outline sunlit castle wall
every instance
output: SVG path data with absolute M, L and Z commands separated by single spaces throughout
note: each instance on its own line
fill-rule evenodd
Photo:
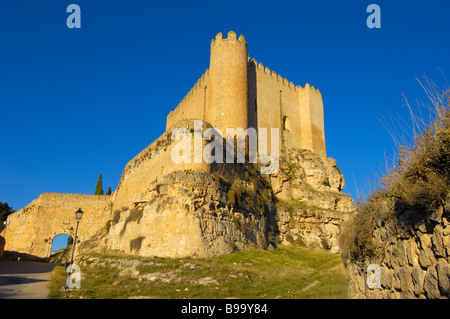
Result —
M 206 71 L 174 110 L 167 116 L 166 131 L 183 119 L 203 119 L 225 134 L 227 128 L 244 128 L 253 127 L 257 129 L 266 128 L 268 136 L 268 150 L 272 140 L 270 128 L 279 128 L 279 139 L 281 149 L 308 149 L 326 158 L 323 105 L 322 96 L 319 90 L 307 84 L 303 87 L 297 85 L 249 57 L 247 50 L 247 42 L 242 35 L 237 38 L 235 33 L 231 31 L 226 39 L 220 32 L 211 42 L 210 68 Z

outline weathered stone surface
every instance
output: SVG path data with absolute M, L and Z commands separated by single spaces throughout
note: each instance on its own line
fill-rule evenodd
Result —
M 393 288 L 393 280 L 394 282 L 393 272 L 392 270 L 387 268 L 388 267 L 382 267 L 381 270 L 381 285 L 385 288 L 389 290 Z
M 436 268 L 438 281 L 440 290 L 443 295 L 449 295 L 450 293 L 450 268 L 449 264 L 445 259 L 441 258 L 440 258 L 437 263 Z
M 349 297 L 354 298 L 405 298 L 409 299 L 416 298 L 428 298 L 432 299 L 449 298 L 450 281 L 449 254 L 448 244 L 450 235 L 448 220 L 444 210 L 442 214 L 438 213 L 431 216 L 432 220 L 425 228 L 427 222 L 423 223 L 424 227 L 418 226 L 420 218 L 430 219 L 430 215 L 426 216 L 423 212 L 410 209 L 404 209 L 403 216 L 406 212 L 409 216 L 403 220 L 416 221 L 410 226 L 417 231 L 409 233 L 409 237 L 404 236 L 409 232 L 391 233 L 386 239 L 379 234 L 388 234 L 389 225 L 378 225 L 374 232 L 373 240 L 384 248 L 379 261 L 372 261 L 381 266 L 381 289 L 369 289 L 362 284 L 367 277 L 364 269 L 368 264 L 347 261 L 347 276 L 349 283 Z
M 432 245 L 435 256 L 440 257 L 444 257 L 447 255 L 446 254 L 443 242 L 443 230 L 441 226 L 437 225 L 434 229 L 434 231 L 432 237 L 431 236 Z
M 366 286 L 365 277 L 361 270 L 362 269 L 361 265 L 349 264 L 347 267 L 348 292 L 352 298 L 359 299 L 364 299 L 367 297 L 365 296 Z
M 405 267 L 401 267 L 399 271 L 399 275 L 400 283 L 399 289 L 401 289 L 401 297 L 404 298 L 411 298 L 413 297 L 414 287 L 411 274 L 412 272 L 412 268 L 407 266 Z
M 178 257 L 190 256 L 207 257 L 226 253 L 234 250 L 254 246 L 265 248 L 270 244 L 269 237 L 276 238 L 275 233 L 270 229 L 266 216 L 260 211 L 256 210 L 252 212 L 231 206 L 226 197 L 220 196 L 221 192 L 217 187 L 209 187 L 218 183 L 211 174 L 194 171 L 190 173 L 177 172 L 168 176 L 165 180 L 167 192 L 158 195 L 146 203 L 141 203 L 136 207 L 122 211 L 119 220 L 111 226 L 108 236 L 108 248 L 121 250 L 130 253 L 145 256 Z M 136 237 L 142 237 L 142 243 L 133 249 L 131 242 Z M 189 192 L 184 191 L 189 188 Z
M 425 275 L 424 280 L 424 290 L 428 298 L 433 299 L 441 298 L 440 297 L 439 286 L 437 272 L 435 267 L 429 267 Z
M 53 238 L 57 235 L 62 234 L 70 234 L 70 228 L 73 232 L 73 237 L 77 224 L 75 213 L 81 207 L 84 213 L 82 218 L 79 222 L 79 226 L 77 236 L 80 243 L 92 236 L 100 229 L 104 227 L 110 217 L 111 205 L 111 201 L 110 196 L 73 194 L 49 193 L 42 193 L 37 200 L 33 201 L 25 207 L 8 216 L 9 225 L 4 232 L 6 242 L 5 247 L 5 251 L 11 251 L 26 254 L 32 256 L 44 258 L 49 256 Z
M 412 271 L 412 278 L 414 286 L 414 293 L 416 297 L 418 297 L 423 294 L 423 285 L 426 272 L 426 271 L 421 268 L 418 264 L 417 264 L 413 266 Z
M 422 267 L 425 268 L 429 267 L 435 264 L 436 261 L 433 252 L 431 248 L 431 236 L 427 234 L 423 234 L 423 235 L 418 237 L 419 239 L 420 244 L 419 255 L 419 262 Z
M 193 256 L 208 257 L 250 247 L 270 248 L 278 244 L 300 240 L 311 247 L 321 247 L 335 252 L 339 251 L 338 241 L 341 223 L 347 218 L 354 204 L 346 195 L 331 191 L 331 186 L 324 187 L 319 185 L 321 190 L 316 190 L 299 177 L 294 176 L 286 177 L 290 172 L 283 171 L 271 177 L 269 181 L 280 180 L 278 194 L 272 191 L 266 179 L 246 169 L 241 171 L 218 166 L 212 174 L 199 171 L 177 171 L 159 178 L 157 184 L 151 184 L 149 189 L 137 204 L 120 211 L 120 215 L 111 225 L 107 240 L 107 247 L 141 255 L 170 257 Z M 291 152 L 290 166 L 302 169 L 308 159 L 322 163 L 326 175 L 328 162 L 307 151 Z M 300 185 L 306 194 L 296 190 L 295 195 L 288 201 L 277 201 L 275 197 L 286 190 L 293 191 L 293 184 Z M 322 207 L 314 206 L 308 199 L 319 200 Z M 335 205 L 341 200 L 348 200 L 347 204 Z M 302 162 L 294 162 L 302 154 Z M 152 187 L 159 191 L 151 191 Z

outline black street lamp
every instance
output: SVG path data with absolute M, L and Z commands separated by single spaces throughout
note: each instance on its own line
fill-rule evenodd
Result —
M 64 263 L 64 268 L 68 267 L 67 266 L 68 258 L 70 252 L 70 248 L 68 248 L 70 241 L 71 237 L 73 241 L 72 235 L 74 230 L 72 226 L 69 230 L 70 235 L 68 239 L 65 251 L 66 256 L 65 265 Z
M 79 210 L 75 212 L 75 214 L 77 221 L 77 225 L 76 227 L 74 239 L 72 252 L 71 263 L 72 264 L 73 264 L 74 254 L 77 237 L 77 233 L 79 224 L 79 220 L 80 221 L 82 217 L 84 212 L 80 209 Z
M 79 223 L 84 213 L 81 209 L 80 207 L 75 213 L 75 216 L 77 220 L 77 224 L 74 237 L 72 250 L 71 263 L 71 267 L 72 269 L 74 256 L 76 242 L 77 238 L 77 234 Z M 68 273 L 68 278 L 70 275 L 70 273 Z M 66 282 L 67 284 L 67 279 Z

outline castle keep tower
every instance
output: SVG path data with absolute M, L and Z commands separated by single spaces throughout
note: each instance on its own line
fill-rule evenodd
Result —
M 248 59 L 246 39 L 241 35 L 238 40 L 235 33 L 231 30 L 228 34 L 228 39 L 223 39 L 222 33 L 217 34 L 216 38 L 211 41 L 211 50 L 209 74 L 209 83 L 207 91 L 210 99 L 206 111 L 205 119 L 218 129 L 225 135 L 227 128 L 240 128 L 247 129 L 248 125 L 248 92 L 247 69 Z
M 308 84 L 303 87 L 294 84 L 258 62 L 254 59 L 250 59 L 247 52 L 247 42 L 242 34 L 238 39 L 235 32 L 230 31 L 226 39 L 220 32 L 211 42 L 210 68 L 206 71 L 178 105 L 167 117 L 166 132 L 180 121 L 186 119 L 202 119 L 221 131 L 224 136 L 227 128 L 241 128 L 246 129 L 251 126 L 257 129 L 266 128 L 269 133 L 271 128 L 279 128 L 280 152 L 287 149 L 308 149 L 326 158 L 322 94 L 318 90 Z M 269 135 L 269 144 L 272 139 Z

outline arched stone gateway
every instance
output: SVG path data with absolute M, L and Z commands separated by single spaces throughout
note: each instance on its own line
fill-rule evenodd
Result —
M 5 237 L 5 246 L 4 250 L 14 252 L 32 255 L 36 257 L 45 258 L 49 256 L 53 238 L 59 234 L 66 234 L 70 235 L 70 229 L 75 230 L 77 222 L 75 217 L 75 213 L 80 207 L 85 213 L 80 221 L 77 235 L 78 239 L 77 243 L 87 239 L 104 226 L 111 215 L 111 203 L 110 196 L 104 195 L 93 195 L 50 193 L 43 193 L 39 197 L 28 205 L 14 213 L 8 216 L 7 228 L 2 232 L 2 236 Z

